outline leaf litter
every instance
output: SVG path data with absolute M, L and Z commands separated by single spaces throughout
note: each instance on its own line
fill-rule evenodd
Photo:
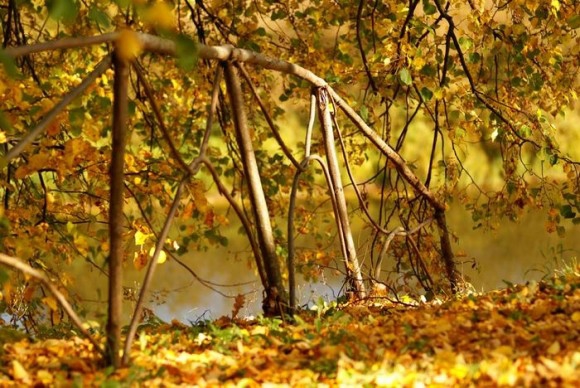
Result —
M 471 294 L 448 301 L 425 303 L 411 307 L 379 300 L 302 312 L 290 322 L 279 319 L 241 319 L 225 317 L 202 325 L 188 326 L 176 321 L 141 330 L 132 348 L 132 366 L 115 371 L 101 368 L 96 353 L 89 342 L 78 337 L 32 341 L 26 339 L 4 344 L 0 356 L 0 386 L 209 386 L 231 386 L 256 387 L 266 384 L 274 386 L 382 386 L 389 387 L 412 386 L 580 386 L 580 266 L 573 271 L 546 281 L 528 283 L 482 294 Z

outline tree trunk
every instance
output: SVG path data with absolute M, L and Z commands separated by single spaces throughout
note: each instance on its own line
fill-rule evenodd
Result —
M 319 88 L 317 92 L 319 112 L 324 140 L 329 173 L 332 183 L 332 187 L 335 192 L 330 194 L 335 196 L 337 208 L 336 220 L 343 249 L 347 278 L 357 299 L 362 299 L 365 295 L 365 288 L 350 226 L 347 206 L 340 174 L 340 169 L 336 152 L 332 121 L 329 109 L 329 96 L 326 88 Z
M 114 63 L 115 72 L 114 79 L 114 93 L 112 139 L 112 155 L 110 171 L 110 194 L 109 227 L 110 248 L 109 261 L 109 299 L 108 320 L 106 329 L 107 335 L 106 352 L 107 356 L 106 363 L 118 369 L 120 365 L 121 331 L 121 325 L 123 294 L 122 286 L 123 274 L 123 229 L 124 219 L 123 215 L 124 191 L 124 155 L 126 143 L 127 118 L 128 114 L 128 87 L 129 65 L 115 54 Z
M 282 280 L 280 264 L 276 252 L 268 208 L 262 186 L 258 168 L 249 131 L 248 131 L 241 87 L 236 69 L 231 64 L 225 62 L 225 78 L 233 115 L 234 126 L 243 166 L 244 174 L 248 183 L 249 196 L 252 206 L 252 210 L 256 225 L 256 233 L 268 282 L 265 286 L 266 297 L 263 303 L 264 315 L 282 315 L 286 310 L 288 305 L 285 288 Z

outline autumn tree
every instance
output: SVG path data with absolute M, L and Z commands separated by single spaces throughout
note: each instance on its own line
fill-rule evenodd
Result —
M 41 269 L 46 277 L 33 282 L 17 274 L 2 277 L 5 310 L 33 331 L 40 313 L 52 321 L 63 317 L 47 290 L 62 298 L 71 282 L 66 266 L 79 259 L 110 276 L 108 359 L 119 366 L 120 308 L 123 295 L 122 266 L 128 260 L 138 269 L 148 266 L 128 337 L 129 346 L 155 266 L 169 256 L 173 265 L 187 265 L 178 257 L 187 252 L 227 243 L 220 230 L 228 221 L 207 201 L 213 186 L 225 197 L 242 224 L 264 289 L 264 313 L 281 314 L 295 308 L 295 270 L 310 278 L 335 261 L 341 262 L 348 296 L 358 300 L 372 294 L 397 298 L 400 293 L 433 295 L 452 294 L 459 286 L 445 210 L 456 202 L 470 210 L 476 226 L 492 225 L 500 216 L 515 219 L 530 207 L 548 208 L 548 231 L 565 232 L 566 221 L 578 222 L 579 181 L 575 150 L 559 144 L 553 117 L 565 114 L 577 98 L 579 5 L 572 1 L 445 2 L 434 0 L 399 2 L 210 2 L 196 1 L 154 2 L 54 0 L 48 2 L 10 1 L 1 10 L 4 49 L 0 54 L 5 69 L 0 79 L 3 207 L 2 212 L 2 262 L 19 268 Z M 501 185 L 491 185 L 470 170 L 472 156 L 483 150 L 487 163 L 501 167 Z M 362 218 L 373 235 L 363 258 L 351 232 L 352 216 Z M 284 128 L 288 114 L 305 109 L 304 128 Z M 318 249 L 298 248 L 296 241 L 309 235 Z M 17 266 L 9 257 L 26 260 L 28 267 Z M 47 289 L 47 279 L 57 284 Z

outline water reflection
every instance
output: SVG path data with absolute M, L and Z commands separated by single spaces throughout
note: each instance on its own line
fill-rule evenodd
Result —
M 457 259 L 466 261 L 457 266 L 464 276 L 468 276 L 475 290 L 484 291 L 505 286 L 504 280 L 514 283 L 540 278 L 563 262 L 577 256 L 580 250 L 579 227 L 571 224 L 567 225 L 567 236 L 561 240 L 556 234 L 547 234 L 545 230 L 545 215 L 539 211 L 523 216 L 520 223 L 504 222 L 494 231 L 473 230 L 470 214 L 458 207 L 448 213 L 449 226 L 459 239 L 454 248 L 456 252 L 465 251 L 466 257 Z M 212 249 L 206 252 L 192 252 L 181 259 L 201 278 L 216 284 L 212 288 L 230 297 L 226 297 L 195 280 L 190 273 L 174 262 L 170 261 L 158 267 L 153 284 L 154 294 L 148 306 L 160 317 L 165 320 L 176 319 L 183 322 L 195 322 L 201 319 L 213 319 L 231 313 L 234 301 L 233 297 L 240 293 L 246 294 L 246 306 L 240 313 L 244 315 L 257 315 L 260 311 L 262 292 L 258 276 L 248 263 L 250 253 L 245 238 L 237 233 L 240 226 L 233 222 L 224 233 L 229 240 L 229 247 Z M 94 271 L 90 276 L 90 288 L 86 282 L 77 281 L 77 290 L 87 301 L 86 306 L 91 315 L 95 314 L 102 319 L 106 313 L 106 279 Z M 328 271 L 318 284 L 299 283 L 299 297 L 301 303 L 314 303 L 320 298 L 333 299 L 338 295 L 341 285 L 341 278 Z M 131 287 L 138 285 L 144 275 L 144 271 L 139 272 L 127 267 L 125 285 Z M 368 231 L 354 229 L 355 241 L 363 242 L 368 238 Z M 126 320 L 132 307 L 128 301 L 125 306 Z M 472 268 L 471 258 L 476 258 L 478 268 Z M 86 268 L 81 276 L 87 277 Z M 218 285 L 235 285 L 227 287 Z

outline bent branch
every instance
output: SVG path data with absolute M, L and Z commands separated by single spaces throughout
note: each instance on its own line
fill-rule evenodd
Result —
M 0 253 L 0 263 L 7 265 L 35 278 L 45 285 L 55 297 L 73 323 L 79 330 L 93 345 L 100 353 L 105 354 L 101 346 L 83 326 L 82 322 L 64 296 L 48 278 L 45 274 L 31 267 L 20 259 Z

